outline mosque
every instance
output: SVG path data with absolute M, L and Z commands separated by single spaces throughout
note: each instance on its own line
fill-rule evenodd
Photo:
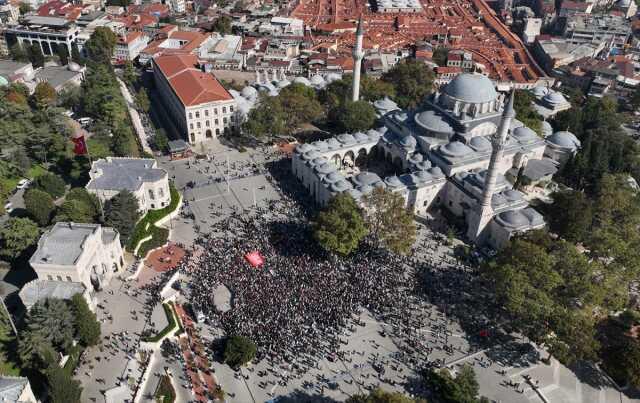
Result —
M 524 192 L 515 189 L 515 182 L 520 190 L 547 180 L 580 148 L 580 141 L 569 131 L 553 132 L 551 125 L 545 120 L 540 135 L 516 119 L 513 106 L 514 94 L 499 93 L 490 79 L 481 74 L 467 73 L 459 75 L 427 97 L 416 111 L 401 110 L 392 100 L 386 98 L 373 102 L 380 126 L 365 133 L 342 134 L 326 140 L 297 145 L 291 161 L 292 172 L 320 206 L 326 205 L 331 198 L 340 193 L 347 193 L 359 202 L 376 187 L 383 187 L 402 196 L 410 209 L 418 216 L 425 216 L 435 207 L 443 208 L 467 228 L 466 236 L 473 242 L 500 250 L 514 234 L 546 226 L 543 217 L 526 201 Z M 319 89 L 340 78 L 337 74 L 307 78 L 298 76 L 290 81 L 281 73 L 273 72 L 272 77 L 265 73 L 253 86 L 246 87 L 240 92 L 229 90 L 237 102 L 239 112 L 245 115 L 257 103 L 259 91 L 274 96 L 293 82 Z M 548 118 L 571 105 L 561 95 L 547 88 L 534 88 L 533 93 L 537 104 Z M 356 45 L 353 52 L 354 66 L 359 66 L 364 55 L 362 48 L 363 26 L 360 21 L 356 34 Z M 360 75 L 354 73 L 351 100 L 359 100 Z

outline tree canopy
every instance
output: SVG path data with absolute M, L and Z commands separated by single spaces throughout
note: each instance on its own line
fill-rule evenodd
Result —
M 84 297 L 80 294 L 75 294 L 71 300 L 71 306 L 74 316 L 74 323 L 77 337 L 84 346 L 92 346 L 99 343 L 101 333 L 100 324 L 97 319 L 95 313 L 91 311 Z
M 24 195 L 24 199 L 25 207 L 31 218 L 41 226 L 45 226 L 50 223 L 51 216 L 55 208 L 53 200 L 49 194 L 38 189 L 29 189 Z
M 62 178 L 57 175 L 50 173 L 44 173 L 34 179 L 33 183 L 33 187 L 47 193 L 54 198 L 58 198 L 64 195 L 66 189 L 66 185 Z
M 136 224 L 141 215 L 139 210 L 138 201 L 136 197 L 129 190 L 124 190 L 106 202 L 104 206 L 105 224 L 116 229 L 120 233 L 121 241 L 125 245 L 131 235 Z
M 363 201 L 366 210 L 365 219 L 368 225 L 369 233 L 383 245 L 396 253 L 404 254 L 408 253 L 415 240 L 416 234 L 416 228 L 411 211 L 405 205 L 404 198 L 398 194 L 387 190 L 383 188 L 376 188 L 369 194 L 364 196 Z
M 350 132 L 365 131 L 372 128 L 376 119 L 376 115 L 374 107 L 369 102 L 363 101 L 358 101 L 354 102 L 350 101 L 345 101 L 330 112 L 330 125 L 334 126 L 336 132 Z
M 89 59 L 94 62 L 105 65 L 110 65 L 117 41 L 117 36 L 112 30 L 106 27 L 97 27 L 84 45 L 84 48 Z
M 82 389 L 80 381 L 75 380 L 63 369 L 56 365 L 51 365 L 45 372 L 48 388 L 49 396 L 52 403 L 80 403 L 81 399 Z
M 527 90 L 517 90 L 515 95 L 514 106 L 516 113 L 516 118 L 522 122 L 526 126 L 541 135 L 542 121 L 542 117 L 535 110 L 532 105 L 535 98 L 531 92 Z
M 455 378 L 452 376 L 448 369 L 436 370 L 430 370 L 425 373 L 424 377 L 426 385 L 434 394 L 441 403 L 489 403 L 488 399 L 484 397 L 479 397 L 479 386 L 473 368 L 467 364 L 461 366 Z
M 412 399 L 398 392 L 387 392 L 380 388 L 375 388 L 367 395 L 361 394 L 357 394 L 350 397 L 346 400 L 346 403 L 425 403 L 427 402 L 421 399 L 417 400 Z
M 224 353 L 224 362 L 233 368 L 237 368 L 251 361 L 255 357 L 257 350 L 255 343 L 246 337 L 235 335 L 228 338 L 225 344 Z
M 56 222 L 67 221 L 79 223 L 93 223 L 97 222 L 100 214 L 100 208 L 98 200 L 96 196 L 90 193 L 84 188 L 74 188 L 69 191 L 65 197 L 65 200 L 56 213 L 55 220 Z
M 356 250 L 360 242 L 366 235 L 367 231 L 362 212 L 352 197 L 346 194 L 342 193 L 332 198 L 326 208 L 319 213 L 314 226 L 314 236 L 321 246 L 328 251 L 337 253 L 343 255 L 347 255 Z
M 27 315 L 26 324 L 26 328 L 33 333 L 39 333 L 58 351 L 68 351 L 72 344 L 73 337 L 75 332 L 74 327 L 74 318 L 71 310 L 65 301 L 53 298 L 47 298 L 37 302 L 32 307 Z
M 425 64 L 411 60 L 406 60 L 397 64 L 382 76 L 381 80 L 394 86 L 396 95 L 394 99 L 402 109 L 413 109 L 422 103 L 425 97 L 431 92 L 434 78 L 434 74 Z
M 14 259 L 19 257 L 26 251 L 36 244 L 40 236 L 40 232 L 36 223 L 27 218 L 11 217 L 0 226 L 0 256 L 10 259 Z

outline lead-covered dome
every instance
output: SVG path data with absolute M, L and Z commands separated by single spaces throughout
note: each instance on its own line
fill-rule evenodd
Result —
M 440 133 L 445 133 L 449 134 L 454 132 L 452 127 L 443 116 L 432 110 L 426 110 L 415 115 L 414 119 L 417 124 L 423 128 L 429 131 Z
M 482 74 L 472 73 L 464 73 L 457 76 L 443 88 L 443 92 L 450 97 L 466 103 L 479 104 L 490 102 L 496 100 L 498 95 L 491 80 Z
M 567 131 L 559 131 L 546 138 L 546 141 L 552 145 L 559 147 L 575 150 L 579 148 L 581 144 L 580 140 L 572 133 Z
M 461 157 L 474 152 L 473 150 L 464 144 L 458 141 L 454 141 L 445 145 L 440 148 L 440 151 L 443 155 L 451 157 Z
M 506 227 L 513 228 L 519 228 L 524 226 L 528 226 L 530 223 L 529 219 L 519 210 L 509 210 L 504 212 L 499 213 L 497 217 L 497 221 L 501 224 Z

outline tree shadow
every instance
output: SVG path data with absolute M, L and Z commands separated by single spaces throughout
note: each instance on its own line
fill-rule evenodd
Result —
M 300 390 L 296 390 L 288 395 L 284 396 L 280 396 L 276 399 L 278 403 L 334 403 L 338 401 L 329 397 L 316 394 L 312 394 L 306 391 Z

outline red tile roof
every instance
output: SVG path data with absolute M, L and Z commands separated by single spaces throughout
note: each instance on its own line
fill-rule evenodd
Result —
M 171 86 L 174 92 L 185 107 L 193 106 L 211 102 L 232 100 L 233 98 L 229 93 L 212 74 L 206 73 L 197 68 L 198 61 L 196 55 L 177 54 L 172 55 L 164 55 L 154 58 L 154 63 L 160 70 Z

